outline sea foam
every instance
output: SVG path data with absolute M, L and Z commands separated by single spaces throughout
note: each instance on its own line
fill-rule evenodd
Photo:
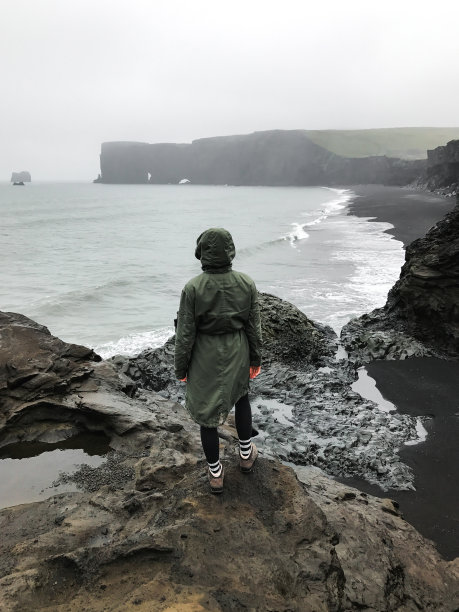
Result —
M 311 227 L 320 224 L 330 216 L 334 214 L 338 214 L 340 210 L 346 207 L 347 202 L 354 196 L 353 191 L 346 189 L 338 189 L 326 187 L 323 188 L 337 194 L 337 198 L 329 202 L 325 203 L 318 213 L 320 213 L 313 220 L 302 223 L 295 222 L 291 223 L 293 229 L 283 237 L 284 240 L 288 240 L 293 248 L 296 248 L 296 242 L 310 237 L 305 228 Z M 302 215 L 310 217 L 311 216 L 311 212 L 306 212 Z
M 95 352 L 99 354 L 102 358 L 106 359 L 115 355 L 135 356 L 148 348 L 157 348 L 161 346 L 173 335 L 174 331 L 173 327 L 167 327 L 130 335 L 123 337 L 116 341 L 104 343 L 98 346 L 94 347 Z

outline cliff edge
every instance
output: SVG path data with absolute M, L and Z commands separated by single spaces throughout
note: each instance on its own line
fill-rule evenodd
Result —
M 384 156 L 373 156 L 356 158 L 340 156 L 313 142 L 304 130 L 274 130 L 242 135 L 198 139 L 189 144 L 125 142 L 107 142 L 102 144 L 100 159 L 101 176 L 95 181 L 105 183 L 132 183 L 177 184 L 184 178 L 195 184 L 230 185 L 306 186 L 311 185 L 335 185 L 367 183 L 378 183 L 392 185 L 405 185 L 414 181 L 425 169 L 426 161 L 422 159 L 412 161 Z
M 428 189 L 447 195 L 456 196 L 459 192 L 459 140 L 451 140 L 445 146 L 441 146 L 427 152 L 428 156 L 427 169 L 427 180 L 426 185 Z

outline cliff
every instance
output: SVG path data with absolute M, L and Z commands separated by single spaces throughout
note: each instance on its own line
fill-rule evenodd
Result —
M 444 146 L 441 146 L 427 152 L 428 156 L 427 169 L 427 188 L 433 191 L 440 191 L 445 194 L 456 195 L 459 191 L 459 140 L 452 140 Z
M 108 183 L 138 183 L 177 184 L 183 177 L 195 184 L 265 185 L 280 186 L 334 185 L 368 183 L 379 183 L 391 185 L 405 185 L 415 180 L 425 169 L 425 160 L 410 161 L 382 156 L 355 158 L 340 156 L 313 142 L 305 131 L 297 130 L 289 131 L 275 130 L 244 135 L 198 139 L 189 144 L 151 144 L 135 142 L 103 142 L 100 159 L 101 175 L 99 182 Z
M 355 359 L 366 361 L 376 358 L 394 358 L 429 355 L 459 358 L 459 200 L 457 206 L 429 231 L 426 236 L 411 243 L 406 249 L 405 263 L 401 270 L 400 278 L 390 291 L 385 306 L 350 322 L 342 329 L 342 340 Z M 436 153 L 435 160 L 440 162 L 446 157 L 448 165 L 453 157 L 451 151 L 454 147 Z
M 65 343 L 52 336 L 46 328 L 20 315 L 3 312 L 0 318 L 0 397 L 1 401 L 0 448 L 5 449 L 9 444 L 65 439 L 79 431 L 104 431 L 112 450 L 105 465 L 93 469 L 83 465 L 73 477 L 81 490 L 52 495 L 48 500 L 0 509 L 0 609 L 5 611 L 36 610 L 213 610 L 299 610 L 337 611 L 346 609 L 447 611 L 458 608 L 459 567 L 457 561 L 447 562 L 402 516 L 392 500 L 374 498 L 332 481 L 319 471 L 306 468 L 293 469 L 261 457 L 252 475 L 243 475 L 236 468 L 235 454 L 236 432 L 230 424 L 221 429 L 221 450 L 226 472 L 225 493 L 219 498 L 209 495 L 197 428 L 192 424 L 181 405 L 131 383 L 111 363 L 100 361 L 90 349 Z M 315 335 L 325 343 L 325 336 L 310 327 L 307 333 L 316 347 Z

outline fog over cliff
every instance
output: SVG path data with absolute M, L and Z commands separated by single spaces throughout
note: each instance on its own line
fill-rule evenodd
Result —
M 0 180 L 7 180 L 15 168 L 27 168 L 36 179 L 91 180 L 97 171 L 100 146 L 103 141 L 186 142 L 205 137 L 275 129 L 346 129 L 411 126 L 453 126 L 458 124 L 459 73 L 456 68 L 459 46 L 456 29 L 459 18 L 459 5 L 455 0 L 370 2 L 363 0 L 327 0 L 317 3 L 289 0 L 283 2 L 234 0 L 230 2 L 171 0 L 80 0 L 74 3 L 69 0 L 16 0 L 3 5 L 0 26 L 0 56 L 2 79 L 0 102 Z

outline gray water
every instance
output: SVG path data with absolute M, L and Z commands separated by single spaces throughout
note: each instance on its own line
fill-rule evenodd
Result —
M 181 289 L 188 279 L 200 272 L 199 263 L 194 257 L 195 238 L 206 228 L 215 226 L 226 227 L 233 235 L 237 251 L 234 268 L 252 275 L 260 290 L 275 294 L 294 303 L 310 317 L 337 330 L 351 318 L 383 304 L 388 290 L 397 278 L 403 259 L 402 245 L 383 231 L 391 226 L 346 215 L 346 203 L 355 196 L 350 191 L 325 188 L 116 185 L 53 183 L 31 183 L 22 188 L 0 183 L 0 240 L 2 261 L 0 291 L 0 310 L 20 312 L 47 326 L 51 332 L 64 340 L 94 347 L 105 357 L 116 353 L 135 354 L 149 346 L 158 346 L 171 334 Z
M 94 433 L 81 433 L 58 443 L 31 442 L 23 441 L 0 447 L 0 509 L 5 507 L 42 500 L 54 494 L 78 490 L 78 486 L 72 482 L 58 483 L 59 477 L 64 473 L 69 474 L 73 473 L 83 464 L 98 468 L 104 461 L 109 450 L 109 439 L 102 434 Z

